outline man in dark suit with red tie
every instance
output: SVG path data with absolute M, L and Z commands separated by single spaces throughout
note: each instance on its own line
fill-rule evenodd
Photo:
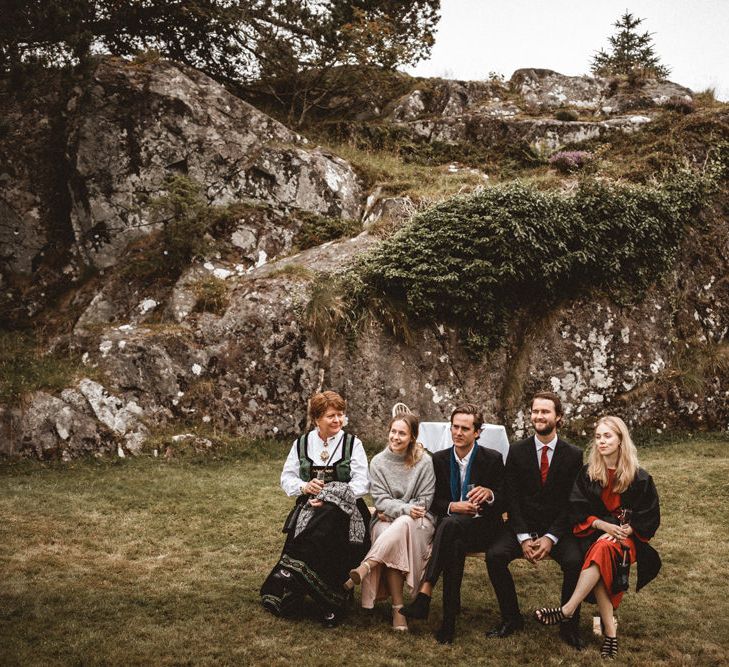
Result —
M 513 559 L 522 557 L 534 565 L 550 556 L 560 565 L 563 573 L 561 600 L 566 603 L 574 589 L 584 560 L 569 521 L 569 496 L 575 480 L 583 464 L 583 454 L 581 450 L 558 437 L 557 430 L 563 414 L 561 402 L 556 393 L 544 391 L 534 395 L 531 407 L 531 421 L 535 429 L 535 435 L 510 445 L 506 466 L 505 501 L 508 520 L 503 530 L 488 549 L 486 558 L 489 576 L 498 600 L 502 619 L 500 625 L 487 636 L 505 638 L 524 627 L 513 579 L 508 566 Z M 579 607 L 571 620 L 560 625 L 560 636 L 567 643 L 578 650 L 585 647 L 579 633 Z

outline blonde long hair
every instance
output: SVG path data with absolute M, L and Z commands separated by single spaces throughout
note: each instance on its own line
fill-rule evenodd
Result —
M 410 432 L 410 439 L 404 459 L 406 467 L 413 467 L 423 456 L 424 447 L 417 439 L 419 428 L 419 420 L 417 416 L 411 413 L 395 415 L 391 419 L 388 426 L 388 434 L 393 424 L 397 421 L 402 421 L 407 424 Z
M 637 473 L 639 465 L 637 450 L 633 442 L 625 422 L 620 417 L 609 415 L 599 419 L 595 428 L 603 424 L 617 435 L 620 442 L 618 459 L 614 477 L 613 492 L 622 493 L 627 489 L 634 479 Z M 604 489 L 608 483 L 608 470 L 604 458 L 599 452 L 595 438 L 593 438 L 588 457 L 588 475 L 591 480 L 599 482 Z

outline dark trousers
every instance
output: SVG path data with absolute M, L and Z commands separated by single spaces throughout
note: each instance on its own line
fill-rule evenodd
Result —
M 523 551 L 513 531 L 505 529 L 496 538 L 487 551 L 486 557 L 488 573 L 498 601 L 503 621 L 515 620 L 521 617 L 514 581 L 508 567 L 512 560 L 522 557 Z M 553 547 L 549 555 L 560 565 L 563 575 L 561 599 L 562 605 L 569 599 L 574 591 L 583 563 L 583 556 L 577 541 L 572 535 L 564 535 Z M 577 627 L 579 620 L 579 606 L 571 622 Z
M 465 515 L 455 514 L 442 518 L 438 524 L 433 541 L 431 558 L 424 579 L 434 585 L 443 574 L 443 611 L 444 621 L 453 621 L 460 610 L 460 590 L 463 576 L 466 553 L 476 551 L 484 551 L 492 534 L 486 520 Z

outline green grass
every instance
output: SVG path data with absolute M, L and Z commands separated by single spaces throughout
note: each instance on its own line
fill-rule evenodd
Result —
M 450 173 L 446 164 L 438 166 L 425 166 L 408 162 L 395 153 L 384 150 L 367 150 L 357 147 L 350 143 L 328 143 L 327 148 L 353 165 L 362 174 L 370 188 L 381 187 L 384 194 L 392 196 L 407 196 L 425 204 L 437 202 L 457 194 L 467 193 L 488 183 L 481 174 L 466 168 Z
M 42 349 L 33 336 L 22 332 L 12 331 L 0 331 L 0 403 L 15 405 L 20 403 L 25 394 L 38 390 L 59 391 L 69 385 L 78 373 L 79 361 L 76 354 L 55 352 L 44 354 Z
M 206 276 L 195 283 L 192 288 L 196 298 L 194 309 L 195 312 L 208 312 L 219 315 L 222 315 L 228 307 L 229 301 L 228 289 L 225 280 L 212 276 Z
M 289 262 L 273 269 L 268 273 L 266 277 L 271 278 L 282 276 L 286 276 L 294 280 L 305 282 L 313 280 L 316 276 L 316 272 L 304 265 L 296 262 Z
M 326 242 L 335 240 L 345 237 L 354 237 L 363 230 L 360 221 L 336 218 L 303 212 L 299 215 L 303 221 L 301 226 L 295 235 L 292 242 L 296 251 L 304 250 L 318 246 Z
M 499 618 L 483 561 L 468 559 L 457 642 L 452 648 L 437 646 L 431 634 L 440 618 L 440 593 L 428 623 L 414 623 L 408 636 L 395 635 L 388 629 L 388 608 L 382 605 L 372 615 L 357 609 L 342 628 L 327 632 L 311 621 L 285 621 L 271 617 L 259 607 L 258 587 L 277 558 L 283 540 L 279 528 L 290 505 L 278 486 L 278 476 L 288 445 L 262 442 L 246 453 L 227 455 L 223 460 L 154 458 L 52 465 L 26 462 L 0 465 L 0 665 L 204 665 L 223 664 L 320 665 L 478 664 L 598 665 L 597 642 L 578 655 L 559 641 L 554 630 L 527 623 L 527 632 L 505 640 L 485 640 L 482 632 Z M 665 562 L 660 577 L 639 594 L 630 591 L 620 608 L 621 664 L 690 665 L 724 665 L 729 643 L 725 626 L 729 607 L 725 590 L 729 570 L 721 548 L 729 531 L 729 448 L 725 439 L 696 439 L 643 448 L 643 463 L 655 477 L 662 500 L 663 524 L 654 542 Z M 524 612 L 557 601 L 560 577 L 556 564 L 547 561 L 535 569 L 518 561 L 512 566 Z M 586 638 L 593 608 L 587 605 L 582 616 Z

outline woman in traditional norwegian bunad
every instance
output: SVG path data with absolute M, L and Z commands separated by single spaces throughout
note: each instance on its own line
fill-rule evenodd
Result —
M 403 589 L 405 583 L 410 593 L 419 589 L 427 561 L 430 544 L 434 530 L 433 517 L 428 511 L 433 499 L 435 488 L 435 477 L 431 458 L 417 441 L 419 421 L 415 415 L 405 414 L 394 417 L 389 423 L 388 447 L 373 457 L 370 466 L 371 493 L 376 511 L 370 523 L 372 546 L 360 565 L 349 573 L 352 584 L 362 584 L 361 601 L 363 608 L 372 608 L 375 602 L 390 597 L 392 604 L 392 629 L 399 631 L 408 631 L 407 619 L 400 612 L 403 605 Z
M 657 576 L 661 566 L 660 556 L 648 542 L 654 535 L 660 524 L 659 498 L 652 478 L 638 463 L 637 451 L 623 420 L 614 416 L 605 416 L 598 421 L 587 464 L 578 476 L 570 497 L 574 534 L 580 539 L 585 556 L 582 572 L 572 596 L 562 607 L 538 609 L 535 616 L 542 624 L 551 625 L 568 620 L 582 601 L 592 594 L 598 606 L 604 634 L 601 654 L 602 658 L 615 658 L 618 651 L 616 624 L 613 612 L 619 605 L 627 586 L 628 563 L 637 563 L 636 591 L 640 589 Z
M 278 616 L 294 616 L 300 614 L 306 595 L 315 601 L 324 627 L 335 627 L 340 621 L 351 593 L 344 586 L 351 568 L 361 561 L 371 544 L 367 529 L 370 513 L 362 498 L 369 490 L 366 455 L 361 440 L 344 431 L 346 402 L 337 392 L 326 391 L 315 395 L 309 401 L 309 416 L 314 428 L 294 441 L 281 473 L 281 486 L 287 495 L 296 498 L 296 504 L 286 520 L 283 530 L 287 535 L 280 559 L 265 581 L 260 592 L 264 608 Z

